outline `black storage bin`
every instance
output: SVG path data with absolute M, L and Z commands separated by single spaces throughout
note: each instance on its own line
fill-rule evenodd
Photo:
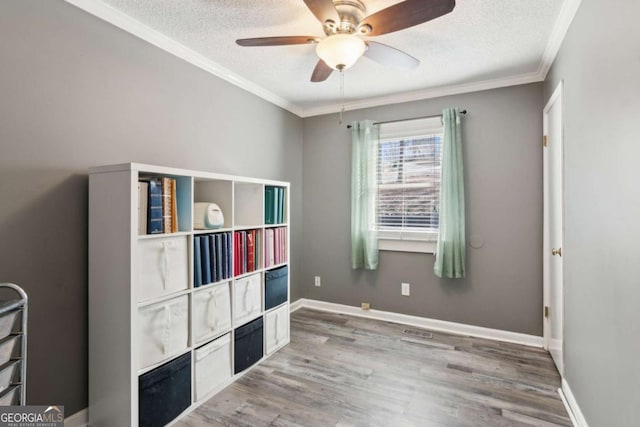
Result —
M 187 353 L 139 377 L 139 426 L 159 427 L 165 425 L 173 420 L 191 405 L 191 353 Z
M 265 272 L 265 309 L 268 310 L 286 301 L 288 296 L 287 290 L 288 274 L 288 266 L 286 266 Z
M 263 355 L 263 318 L 261 317 L 235 330 L 234 372 L 236 374 L 248 368 L 261 359 Z

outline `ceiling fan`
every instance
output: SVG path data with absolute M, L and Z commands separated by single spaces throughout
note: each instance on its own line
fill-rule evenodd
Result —
M 455 0 L 405 0 L 367 16 L 365 4 L 359 0 L 304 0 L 305 4 L 320 22 L 327 37 L 321 38 L 314 36 L 283 36 L 239 39 L 235 41 L 239 46 L 252 47 L 315 44 L 317 54 L 320 58 L 311 76 L 311 82 L 321 82 L 326 80 L 334 70 L 342 71 L 351 67 L 363 55 L 381 64 L 409 68 L 417 67 L 420 61 L 407 53 L 387 45 L 364 39 L 361 37 L 372 37 L 397 31 L 429 21 L 451 12 L 455 6 Z

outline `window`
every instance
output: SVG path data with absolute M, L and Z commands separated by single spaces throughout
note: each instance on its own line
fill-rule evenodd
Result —
M 379 247 L 383 250 L 395 250 L 417 252 L 434 252 L 438 233 L 439 215 L 442 134 L 443 128 L 440 117 L 391 123 L 380 125 L 380 138 L 377 149 L 377 157 L 376 178 L 378 186 L 376 223 L 378 229 Z

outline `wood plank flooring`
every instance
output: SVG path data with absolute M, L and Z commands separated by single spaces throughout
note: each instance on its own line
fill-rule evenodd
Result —
M 378 426 L 382 427 L 421 426 L 572 426 L 557 390 L 560 385 L 560 378 L 548 353 L 541 349 L 475 338 L 453 335 L 385 322 L 305 309 L 300 309 L 291 315 L 291 343 L 175 424 L 182 427 L 217 426 L 338 426 Z

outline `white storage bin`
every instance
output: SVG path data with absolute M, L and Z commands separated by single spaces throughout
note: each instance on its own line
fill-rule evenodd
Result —
M 205 286 L 193 294 L 193 320 L 194 342 L 200 342 L 208 338 L 227 332 L 231 327 L 231 314 L 230 291 L 228 282 L 214 286 Z
M 178 354 L 187 348 L 188 344 L 188 297 L 186 295 L 139 308 L 139 368 L 141 369 L 162 361 Z
M 186 235 L 176 237 L 144 239 L 138 241 L 138 286 L 139 292 L 138 301 L 143 301 L 180 291 L 188 288 L 188 245 Z
M 212 391 L 230 379 L 232 375 L 231 364 L 231 345 L 230 334 L 227 334 L 200 348 L 195 351 L 195 377 L 196 375 L 195 394 L 196 400 L 200 400 Z
M 265 329 L 266 343 L 266 353 L 269 354 L 277 349 L 281 346 L 289 342 L 289 309 L 286 305 L 276 310 L 271 312 L 266 315 Z
M 234 318 L 236 327 L 258 316 L 261 312 L 261 306 L 262 302 L 261 293 L 261 276 L 259 273 L 235 281 L 234 286 Z

